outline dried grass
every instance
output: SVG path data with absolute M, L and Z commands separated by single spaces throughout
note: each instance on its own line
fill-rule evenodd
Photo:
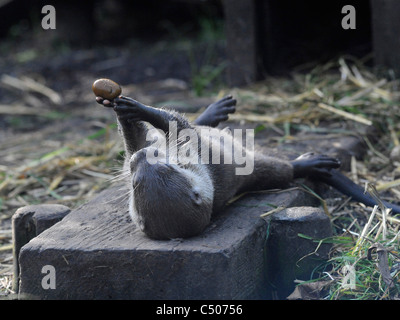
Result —
M 384 131 L 377 144 L 370 143 L 368 162 L 353 162 L 351 174 L 361 182 L 370 181 L 377 185 L 379 190 L 386 190 L 388 199 L 397 200 L 400 194 L 399 182 L 400 162 L 389 158 L 392 147 L 400 145 L 398 137 L 400 132 L 399 81 L 383 79 L 376 75 L 359 61 L 348 57 L 323 65 L 319 65 L 306 73 L 294 73 L 291 78 L 269 78 L 265 81 L 248 87 L 222 90 L 218 95 L 231 94 L 238 98 L 240 107 L 235 115 L 230 116 L 233 120 L 254 122 L 270 126 L 285 135 L 285 124 L 300 124 L 318 130 L 322 123 L 343 121 L 364 126 L 373 124 Z M 121 141 L 111 134 L 116 131 L 115 125 L 108 125 L 93 134 L 64 142 L 49 141 L 48 136 L 57 130 L 50 132 L 42 131 L 29 135 L 24 135 L 0 142 L 0 155 L 8 165 L 0 163 L 0 223 L 8 220 L 18 207 L 30 204 L 49 203 L 61 203 L 74 207 L 84 202 L 100 190 L 109 186 L 115 173 L 122 148 Z M 328 205 L 331 212 L 333 225 L 341 226 L 351 218 L 351 227 L 359 227 L 359 232 L 354 235 L 348 232 L 337 236 L 332 261 L 350 261 L 355 266 L 365 254 L 365 239 L 373 238 L 377 242 L 384 231 L 386 239 L 383 245 L 390 257 L 392 252 L 398 252 L 399 244 L 399 220 L 389 215 L 384 216 L 376 211 L 372 214 L 358 205 L 350 205 L 346 202 L 334 208 Z M 0 295 L 10 293 L 11 263 L 11 233 L 8 227 L 0 233 Z M 26 79 L 20 79 L 28 91 L 40 91 L 43 96 L 59 104 L 57 94 L 35 85 Z M 354 216 L 358 211 L 365 215 L 364 228 Z M 30 114 L 31 110 L 21 104 L 19 114 Z M 341 271 L 337 269 L 331 273 L 329 280 L 337 279 Z M 0 80 L 12 87 L 16 79 L 4 78 Z M 330 296 L 334 299 L 343 297 L 343 293 L 339 289 Z M 0 106 L 0 114 L 9 112 L 9 108 Z M 353 253 L 352 257 L 348 259 L 348 253 Z M 398 279 L 399 272 L 392 278 Z M 378 281 L 380 286 L 384 287 L 384 283 Z M 387 292 L 382 298 L 389 297 Z M 393 261 L 398 261 L 397 255 Z
M 295 74 L 292 79 L 269 79 L 264 83 L 244 89 L 236 89 L 234 95 L 240 97 L 240 110 L 235 119 L 243 119 L 260 123 L 265 122 L 270 125 L 303 124 L 315 129 L 327 122 L 344 122 L 354 124 L 354 131 L 359 126 L 369 126 L 373 125 L 381 131 L 379 138 L 374 144 L 365 137 L 369 150 L 364 162 L 352 160 L 351 169 L 351 177 L 359 183 L 371 182 L 370 191 L 379 202 L 379 197 L 373 185 L 391 201 L 399 202 L 400 192 L 399 185 L 400 157 L 391 155 L 391 151 L 399 145 L 400 122 L 399 79 L 390 80 L 381 78 L 355 59 L 344 58 L 317 67 L 305 74 Z M 321 267 L 321 277 L 316 281 L 324 285 L 325 294 L 313 297 L 319 299 L 399 299 L 400 281 L 400 219 L 390 213 L 390 209 L 381 204 L 372 211 L 360 205 L 343 202 L 329 208 L 333 225 L 338 234 L 331 239 L 324 240 L 334 244 L 329 262 Z M 355 274 L 355 287 L 349 285 L 349 270 Z M 311 281 L 305 281 L 303 285 L 308 285 Z

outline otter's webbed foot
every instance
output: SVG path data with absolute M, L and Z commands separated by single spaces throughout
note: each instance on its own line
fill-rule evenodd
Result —
M 230 113 L 234 113 L 236 110 L 235 105 L 236 107 L 236 100 L 231 97 L 233 96 L 227 96 L 210 105 L 207 108 L 194 122 L 197 125 L 201 125 L 215 127 L 221 122 L 228 120 Z
M 331 176 L 331 170 L 340 167 L 340 160 L 324 155 L 315 155 L 311 152 L 302 155 L 297 158 L 291 162 L 293 167 L 293 172 L 294 178 L 308 177 L 310 178 L 322 180 Z

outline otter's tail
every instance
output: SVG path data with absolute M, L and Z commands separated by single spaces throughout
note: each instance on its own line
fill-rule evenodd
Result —
M 368 206 L 372 207 L 378 204 L 369 194 L 364 193 L 364 189 L 336 170 L 331 170 L 332 175 L 329 178 L 325 177 L 320 179 L 325 183 L 333 187 L 342 193 L 346 195 L 351 197 L 353 201 L 361 202 Z M 392 208 L 392 213 L 400 213 L 400 206 L 384 201 L 381 202 L 389 208 Z

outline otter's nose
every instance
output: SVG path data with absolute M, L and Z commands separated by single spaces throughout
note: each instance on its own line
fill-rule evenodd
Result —
M 155 164 L 149 164 L 144 157 L 143 160 L 137 162 L 136 166 L 132 170 L 132 182 L 134 187 L 138 185 L 143 182 L 149 183 L 153 183 L 153 182 L 158 180 L 160 176 L 164 176 L 169 169 L 170 171 L 170 165 L 160 162 Z
M 130 166 L 132 172 L 138 164 L 144 161 L 145 161 L 146 156 L 146 152 L 145 153 L 144 149 L 143 149 L 133 154 L 130 160 Z
M 146 178 L 150 181 L 155 179 L 159 175 L 161 171 L 165 173 L 165 169 L 169 169 L 169 165 L 163 162 L 152 163 L 154 159 L 150 155 L 154 154 L 155 148 L 147 148 L 141 150 L 137 152 L 131 157 L 130 162 L 130 168 L 132 176 L 132 181 L 134 186 L 138 185 L 141 182 Z

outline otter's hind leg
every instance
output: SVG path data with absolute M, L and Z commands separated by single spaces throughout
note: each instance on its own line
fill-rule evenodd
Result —
M 301 156 L 292 161 L 288 161 L 280 158 L 266 156 L 260 153 L 255 153 L 254 166 L 254 170 L 251 175 L 242 177 L 245 182 L 241 191 L 258 190 L 280 188 L 286 188 L 290 182 L 297 178 L 314 178 L 320 181 L 324 177 L 329 177 L 331 174 L 331 170 L 340 167 L 340 162 L 336 159 L 322 155 L 315 155 L 311 153 L 308 153 Z
M 210 105 L 207 108 L 194 122 L 194 124 L 199 125 L 215 127 L 221 122 L 228 120 L 228 114 L 236 112 L 236 100 L 231 97 L 233 96 L 227 96 Z

